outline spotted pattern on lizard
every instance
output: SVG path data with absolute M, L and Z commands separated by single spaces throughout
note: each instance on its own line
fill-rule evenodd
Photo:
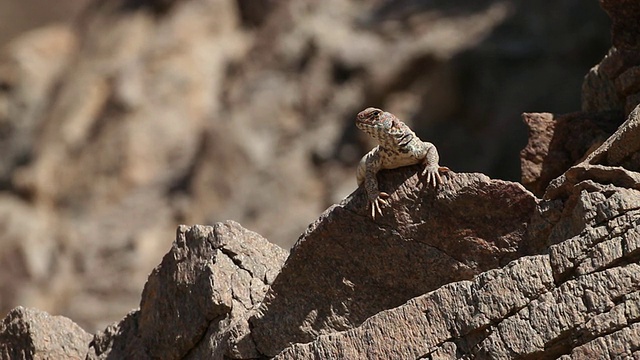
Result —
M 376 214 L 382 215 L 382 205 L 386 205 L 389 194 L 379 191 L 377 172 L 383 169 L 392 169 L 422 163 L 425 167 L 421 174 L 425 177 L 428 185 L 435 187 L 443 183 L 439 172 L 446 172 L 449 168 L 438 166 L 439 157 L 436 147 L 431 143 L 422 141 L 407 125 L 392 114 L 379 109 L 370 107 L 360 112 L 356 118 L 356 126 L 377 141 L 378 145 L 361 159 L 357 169 L 357 178 L 358 186 L 364 184 L 372 216 L 375 220 Z

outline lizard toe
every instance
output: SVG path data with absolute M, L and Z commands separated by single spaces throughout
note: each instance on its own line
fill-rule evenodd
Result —
M 423 172 L 425 174 L 426 182 L 429 186 L 436 187 L 442 184 L 442 179 L 439 173 L 437 168 L 425 168 Z
M 375 220 L 377 214 L 381 216 L 383 216 L 382 209 L 382 205 L 386 205 L 389 203 L 384 199 L 382 197 L 382 193 L 381 195 L 376 198 L 375 199 L 370 201 L 371 213 L 372 218 Z M 384 193 L 383 194 L 385 194 L 388 198 L 388 194 Z
M 376 218 L 376 214 L 378 214 L 382 217 L 382 213 L 379 205 L 377 201 L 373 201 L 372 203 L 371 201 L 371 215 L 373 220 L 377 219 Z

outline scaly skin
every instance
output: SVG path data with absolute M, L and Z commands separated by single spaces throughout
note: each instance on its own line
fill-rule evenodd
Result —
M 376 140 L 379 144 L 362 158 L 357 169 L 357 181 L 359 186 L 364 183 L 372 216 L 375 220 L 376 213 L 382 215 L 381 205 L 386 204 L 389 194 L 379 191 L 377 176 L 378 171 L 382 169 L 392 169 L 422 163 L 426 166 L 420 175 L 425 176 L 427 184 L 436 187 L 443 183 L 439 171 L 448 171 L 448 168 L 438 166 L 439 156 L 436 148 L 432 143 L 424 142 L 404 123 L 392 114 L 379 109 L 370 107 L 360 112 L 356 118 L 356 126 Z

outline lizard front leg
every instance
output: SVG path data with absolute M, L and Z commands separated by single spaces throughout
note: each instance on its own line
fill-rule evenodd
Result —
M 362 185 L 364 183 L 369 205 L 371 209 L 371 215 L 374 220 L 376 216 L 376 213 L 382 216 L 381 204 L 387 205 L 386 199 L 390 196 L 385 192 L 380 192 L 378 187 L 377 174 L 382 165 L 382 160 L 379 153 L 379 147 L 376 147 L 362 158 L 357 169 L 357 177 L 358 185 Z
M 426 166 L 422 172 L 422 176 L 426 177 L 427 184 L 436 187 L 442 184 L 442 179 L 440 175 L 440 170 L 445 171 L 449 168 L 440 168 L 438 164 L 439 160 L 439 155 L 435 146 L 428 142 L 423 142 L 426 149 L 426 153 L 424 158 L 422 162 Z

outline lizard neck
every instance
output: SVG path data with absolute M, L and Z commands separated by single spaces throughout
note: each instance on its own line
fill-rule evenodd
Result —
M 376 139 L 380 147 L 388 151 L 396 150 L 404 153 L 406 149 L 410 148 L 412 144 L 416 139 L 419 140 L 413 131 L 411 131 L 406 125 L 401 128 L 401 131 L 396 131 L 398 132 L 380 134 Z

